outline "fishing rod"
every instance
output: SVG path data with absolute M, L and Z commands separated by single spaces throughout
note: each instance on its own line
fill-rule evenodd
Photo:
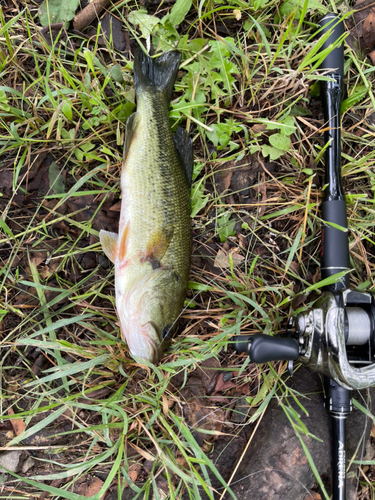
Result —
M 332 419 L 332 484 L 333 500 L 346 500 L 346 419 L 352 408 L 351 391 L 368 388 L 375 383 L 375 302 L 373 294 L 349 289 L 349 272 L 350 268 L 345 195 L 341 178 L 341 148 L 340 109 L 343 92 L 344 62 L 343 43 L 326 56 L 320 67 L 325 70 L 330 80 L 321 82 L 321 97 L 326 125 L 325 132 L 325 179 L 321 209 L 322 229 L 321 256 L 321 275 L 323 280 L 335 276 L 334 283 L 325 286 L 321 296 L 313 307 L 290 319 L 287 337 L 258 334 L 251 336 L 234 336 L 234 348 L 239 353 L 246 352 L 254 363 L 283 360 L 288 361 L 289 372 L 293 374 L 293 362 L 297 360 L 316 372 L 324 374 L 325 406 Z M 321 51 L 342 40 L 344 33 L 344 24 L 338 15 L 328 14 L 320 22 L 320 34 L 330 33 L 328 38 L 322 46 Z

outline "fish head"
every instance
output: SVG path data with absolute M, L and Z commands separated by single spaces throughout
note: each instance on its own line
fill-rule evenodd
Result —
M 183 306 L 186 290 L 185 286 L 177 273 L 173 270 L 160 268 L 153 271 L 147 278 L 134 285 L 131 291 L 120 304 L 119 314 L 121 325 L 121 329 L 132 355 L 149 361 L 153 363 L 157 363 L 163 351 L 171 338 L 174 326 Z

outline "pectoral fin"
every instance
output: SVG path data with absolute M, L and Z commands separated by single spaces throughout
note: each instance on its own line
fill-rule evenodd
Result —
M 105 254 L 112 263 L 114 263 L 117 254 L 118 248 L 117 241 L 118 243 L 118 237 L 117 233 L 115 233 L 103 230 L 100 230 L 99 235 L 100 240 L 103 250 Z
M 163 230 L 155 231 L 151 237 L 147 245 L 146 251 L 144 257 L 140 260 L 143 262 L 147 261 L 151 263 L 152 268 L 155 269 L 161 267 L 161 262 L 169 246 L 173 236 L 173 229 L 169 230 Z

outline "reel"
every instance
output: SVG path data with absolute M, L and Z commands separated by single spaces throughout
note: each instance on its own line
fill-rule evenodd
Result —
M 288 337 L 271 336 L 260 334 L 248 337 L 240 336 L 234 337 L 234 347 L 237 353 L 247 352 L 252 362 L 259 363 L 282 360 L 289 361 L 289 371 L 293 372 L 293 361 L 299 361 L 313 371 L 324 374 L 345 389 L 363 389 L 375 384 L 375 295 L 348 289 L 343 291 L 329 292 L 323 292 L 313 308 L 299 314 L 289 322 Z

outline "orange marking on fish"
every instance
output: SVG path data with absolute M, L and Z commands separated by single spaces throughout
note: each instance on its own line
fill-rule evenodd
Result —
M 119 258 L 120 262 L 124 260 L 125 258 L 126 253 L 127 249 L 127 243 L 129 232 L 130 223 L 128 222 L 125 227 L 121 237 L 121 240 L 119 244 Z

